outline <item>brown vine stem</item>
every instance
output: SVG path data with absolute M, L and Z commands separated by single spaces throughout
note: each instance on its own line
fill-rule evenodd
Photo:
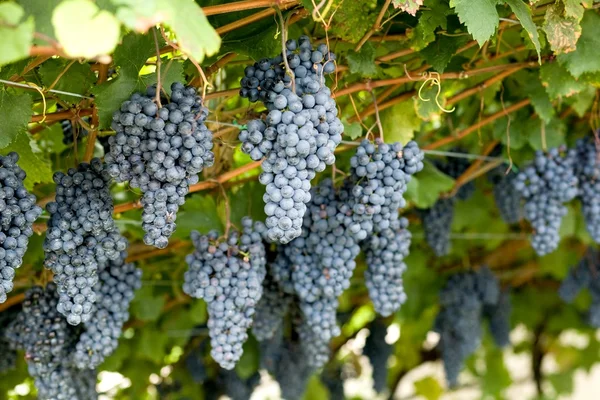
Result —
M 97 137 L 99 123 L 98 118 L 97 110 L 95 107 L 93 110 L 91 124 L 92 129 L 89 132 L 85 151 L 84 156 L 82 160 L 89 163 L 93 156 L 94 152 L 95 145 Z
M 243 11 L 252 9 L 261 8 L 266 8 L 278 5 L 282 5 L 289 2 L 298 3 L 295 1 L 263 0 L 249 0 L 245 1 L 241 1 L 219 5 L 202 7 L 203 12 L 207 16 L 222 14 L 226 13 Z
M 382 22 L 385 15 L 391 3 L 391 0 L 386 0 L 375 22 L 370 30 L 364 35 L 356 46 L 354 50 L 355 52 L 359 52 L 363 45 L 367 42 L 370 37 L 381 29 Z
M 20 74 L 11 76 L 8 80 L 15 82 L 19 81 L 27 73 L 43 63 L 44 62 L 51 58 L 50 56 L 39 56 L 32 60 L 24 69 Z
M 527 106 L 531 103 L 530 99 L 524 99 L 519 102 L 514 104 L 483 119 L 477 123 L 456 134 L 456 135 L 445 137 L 422 148 L 428 150 L 436 149 L 459 140 L 478 130 L 482 127 L 487 125 L 509 114 Z
M 215 179 L 208 181 L 203 181 L 189 187 L 189 193 L 201 191 L 214 188 L 224 183 L 248 172 L 260 166 L 263 161 L 255 161 L 233 170 L 224 173 Z M 128 202 L 114 206 L 114 212 L 115 214 L 143 207 L 139 201 Z
M 220 98 L 227 97 L 231 97 L 239 94 L 239 88 L 237 89 L 231 89 L 220 91 L 209 93 L 207 93 L 204 99 L 207 100 Z
M 478 176 L 475 173 L 480 167 L 483 163 L 485 159 L 481 158 L 474 161 L 455 181 L 454 187 L 450 193 L 455 194 L 458 190 L 461 187 Z M 494 140 L 486 146 L 481 154 L 483 156 L 488 156 L 493 150 L 500 142 L 498 140 Z
M 51 122 L 58 121 L 66 119 L 74 119 L 78 117 L 84 117 L 93 115 L 93 111 L 92 107 L 87 109 L 82 109 L 80 110 L 74 109 L 52 113 L 49 113 L 45 115 L 33 115 L 30 121 L 31 123 L 40 122 L 44 119 L 44 122 Z
M 538 64 L 530 61 L 524 63 L 518 63 L 492 66 L 458 72 L 451 72 L 440 74 L 440 80 L 449 79 L 466 79 L 475 76 L 494 72 L 498 72 L 519 67 L 527 68 Z M 361 82 L 357 83 L 338 91 L 333 96 L 337 97 L 365 90 L 370 90 L 374 88 L 411 82 L 417 80 L 409 74 L 410 75 L 398 78 Z
M 4 303 L 0 304 L 0 312 L 4 311 L 17 304 L 19 304 L 23 302 L 25 298 L 25 293 L 21 293 L 14 296 L 9 297 Z
M 220 35 L 227 33 L 239 28 L 250 24 L 275 14 L 277 12 L 273 7 L 268 9 L 264 10 L 226 25 L 220 27 L 215 30 Z M 279 6 L 280 10 L 283 11 L 293 7 L 299 3 L 296 1 L 290 1 Z
M 416 94 L 416 90 L 411 90 L 411 91 L 403 93 L 377 106 L 379 111 L 379 112 L 410 99 Z M 349 119 L 349 122 L 353 122 L 358 120 L 357 118 L 363 119 L 376 113 L 376 108 L 372 105 L 360 114 L 359 113 L 359 117 L 354 116 Z
M 502 72 L 474 87 L 468 89 L 458 94 L 447 99 L 446 104 L 450 106 L 468 97 L 477 93 L 481 92 L 494 84 L 515 73 L 526 67 L 524 66 L 520 66 L 515 68 L 507 70 Z

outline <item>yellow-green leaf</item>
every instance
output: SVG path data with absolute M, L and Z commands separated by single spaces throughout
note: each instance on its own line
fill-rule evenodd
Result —
M 410 100 L 398 104 L 381 112 L 381 122 L 382 122 L 384 138 L 386 143 L 400 142 L 404 145 L 414 137 L 414 132 L 420 128 L 421 121 L 416 112 L 412 101 Z
M 28 57 L 31 44 L 33 40 L 34 26 L 34 20 L 31 16 L 23 20 L 24 12 L 23 8 L 19 5 L 11 1 L 0 3 L 0 36 L 2 39 L 0 42 L 0 65 L 4 65 Z

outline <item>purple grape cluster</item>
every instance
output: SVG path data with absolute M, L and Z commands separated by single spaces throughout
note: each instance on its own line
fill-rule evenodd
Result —
M 600 243 L 600 160 L 598 156 L 598 145 L 593 139 L 581 139 L 576 143 L 577 160 L 575 167 L 575 173 L 577 177 L 579 185 L 579 190 L 578 197 L 582 206 L 582 211 L 589 234 L 596 243 Z
M 36 205 L 36 197 L 28 192 L 23 184 L 26 174 L 17 164 L 19 157 L 17 153 L 12 152 L 5 156 L 0 156 L 0 303 L 4 303 L 7 299 L 7 294 L 13 290 L 13 281 L 16 269 L 20 267 L 28 245 L 29 239 L 33 233 L 32 224 L 42 214 L 42 209 Z
M 109 175 L 119 182 L 129 181 L 130 186 L 141 189 L 143 195 L 141 202 L 143 206 L 142 225 L 145 232 L 144 240 L 146 244 L 162 248 L 167 246 L 169 238 L 175 229 L 176 216 L 179 206 L 183 205 L 190 186 L 198 182 L 198 174 L 206 167 L 212 166 L 214 161 L 212 134 L 204 123 L 209 111 L 202 106 L 202 100 L 193 87 L 187 87 L 180 83 L 173 83 L 168 104 L 166 98 L 162 98 L 163 106 L 159 107 L 155 102 L 156 90 L 154 86 L 148 88 L 145 94 L 136 93 L 121 105 L 120 109 L 114 113 L 111 127 L 117 134 L 109 139 L 110 151 L 105 157 Z
M 96 295 L 94 288 L 98 280 L 98 271 L 103 265 L 112 260 L 116 260 L 127 246 L 127 242 L 116 227 L 113 217 L 113 201 L 109 190 L 110 178 L 100 159 L 94 159 L 89 163 L 82 163 L 76 168 L 70 168 L 66 174 L 57 171 L 53 176 L 56 184 L 56 197 L 54 202 L 48 203 L 47 209 L 51 217 L 48 223 L 48 229 L 44 243 L 45 259 L 45 266 L 53 271 L 60 298 L 58 305 L 59 312 L 67 317 L 67 321 L 74 326 L 88 321 L 93 314 Z
M 225 369 L 232 369 L 243 353 L 242 345 L 248 337 L 247 330 L 252 324 L 252 319 L 262 294 L 262 284 L 266 274 L 266 264 L 265 249 L 262 239 L 264 228 L 262 223 L 253 223 L 251 219 L 245 217 L 242 222 L 243 228 L 242 232 L 232 231 L 221 241 L 217 232 L 212 230 L 208 235 L 200 235 L 197 231 L 192 231 L 192 240 L 196 250 L 186 258 L 189 268 L 185 273 L 183 289 L 191 297 L 204 299 L 208 305 L 209 320 L 208 327 L 212 345 L 211 354 L 215 361 Z

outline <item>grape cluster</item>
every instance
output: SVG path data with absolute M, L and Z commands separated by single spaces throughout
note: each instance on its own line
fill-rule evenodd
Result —
M 376 138 L 375 143 L 363 139 L 350 161 L 351 165 L 349 176 L 345 181 L 341 196 L 344 206 L 343 212 L 351 219 L 345 223 L 350 227 L 350 232 L 359 241 L 365 240 L 372 232 L 379 233 L 388 229 L 398 219 L 398 209 L 405 207 L 405 201 L 403 196 L 406 191 L 412 175 L 422 170 L 424 154 L 413 140 L 404 146 L 400 143 L 387 144 Z
M 564 147 L 549 149 L 548 154 L 538 151 L 532 164 L 524 168 L 515 178 L 514 187 L 525 201 L 524 216 L 531 224 L 534 230 L 531 240 L 532 246 L 538 255 L 545 255 L 556 249 L 560 240 L 559 231 L 562 219 L 567 214 L 567 208 L 563 205 L 574 198 L 577 194 L 578 190 L 577 186 L 578 180 L 574 170 L 574 165 L 577 159 L 575 150 Z
M 511 328 L 510 321 L 510 317 L 512 310 L 510 299 L 510 293 L 507 289 L 500 293 L 497 303 L 484 305 L 484 315 L 489 321 L 489 326 L 492 337 L 498 347 L 505 347 L 510 344 L 510 340 L 509 336 Z
M 472 196 L 475 189 L 474 182 L 470 181 L 458 189 L 455 197 L 441 198 L 436 201 L 433 206 L 420 212 L 426 240 L 429 245 L 437 256 L 443 256 L 448 254 L 450 250 L 450 238 L 451 228 L 454 216 L 454 210 L 456 199 L 465 200 Z M 451 158 L 443 162 L 435 163 L 438 169 L 455 179 L 462 175 L 470 165 L 467 159 L 460 158 Z M 459 152 L 459 149 L 453 150 Z
M 125 262 L 126 252 L 123 252 L 119 259 L 110 262 L 100 269 L 98 282 L 95 287 L 95 292 L 97 297 L 96 312 L 89 321 L 85 323 L 85 329 L 81 334 L 77 343 L 73 358 L 75 366 L 80 369 L 94 369 L 100 365 L 106 357 L 113 353 L 118 346 L 118 342 L 124 323 L 129 319 L 128 308 L 134 296 L 134 292 L 141 287 L 141 270 L 136 268 L 134 264 Z
M 518 222 L 522 219 L 522 212 L 521 197 L 514 187 L 514 181 L 517 175 L 512 173 L 506 174 L 506 166 L 501 166 L 492 172 L 490 179 L 493 185 L 493 196 L 501 218 L 508 224 L 514 224 Z
M 264 341 L 273 337 L 280 328 L 283 320 L 290 307 L 292 297 L 281 290 L 278 284 L 268 272 L 264 278 L 262 296 L 257 305 L 252 328 L 252 332 L 258 341 Z
M 406 295 L 403 288 L 402 276 L 407 267 L 404 260 L 408 255 L 411 241 L 411 234 L 408 230 L 408 219 L 400 218 L 395 221 L 392 226 L 368 238 L 362 246 L 367 265 L 365 273 L 365 283 L 369 291 L 369 295 L 374 305 L 376 312 L 383 316 L 388 316 L 395 312 L 406 300 Z
M 207 302 L 209 317 L 208 326 L 212 346 L 211 355 L 224 369 L 232 369 L 243 353 L 242 346 L 247 338 L 247 330 L 251 325 L 256 306 L 262 295 L 262 285 L 266 272 L 265 248 L 262 239 L 264 224 L 254 223 L 248 218 L 244 218 L 242 222 L 243 228 L 242 232 L 232 231 L 221 241 L 216 231 L 212 231 L 207 235 L 201 235 L 194 230 L 191 237 L 196 250 L 186 258 L 189 268 L 184 277 L 184 291 L 190 296 L 203 299 Z
M 212 134 L 204 123 L 209 110 L 202 106 L 202 101 L 193 87 L 186 87 L 180 83 L 172 83 L 170 101 L 160 107 L 155 103 L 156 88 L 152 86 L 148 88 L 145 94 L 137 93 L 121 105 L 120 109 L 114 113 L 111 127 L 117 133 L 109 139 L 110 151 L 105 157 L 109 175 L 119 182 L 129 181 L 130 186 L 141 189 L 143 196 L 140 202 L 143 206 L 142 225 L 145 232 L 144 240 L 146 244 L 162 248 L 167 246 L 169 238 L 175 229 L 176 213 L 185 200 L 185 196 L 189 190 L 189 186 L 198 182 L 198 174 L 206 167 L 213 165 L 214 160 Z
M 236 371 L 220 370 L 217 379 L 217 384 L 224 389 L 224 393 L 232 400 L 246 400 L 250 399 L 256 387 L 260 382 L 260 375 L 257 371 L 249 377 L 244 379 L 239 376 Z
M 17 153 L 12 152 L 5 156 L 0 156 L 0 303 L 4 303 L 7 298 L 7 294 L 12 291 L 15 271 L 21 264 L 30 238 L 33 233 L 32 224 L 42 214 L 42 209 L 36 205 L 36 197 L 28 192 L 23 184 L 26 174 L 17 164 L 19 157 Z
M 440 335 L 440 345 L 447 380 L 450 386 L 455 386 L 465 359 L 476 350 L 480 343 L 481 337 L 481 328 L 484 306 L 498 304 L 500 293 L 498 282 L 492 273 L 485 267 L 476 272 L 469 272 L 456 274 L 450 277 L 440 294 L 440 302 L 442 309 L 436 318 L 434 328 Z
M 590 248 L 579 262 L 576 267 L 571 268 L 567 276 L 562 282 L 558 292 L 560 297 L 567 303 L 572 303 L 582 289 L 588 288 L 591 294 L 592 300 L 588 314 L 588 321 L 590 325 L 597 328 L 600 327 L 600 256 L 597 250 Z
M 369 327 L 370 333 L 365 342 L 365 345 L 363 349 L 363 354 L 368 358 L 373 370 L 372 375 L 373 373 L 374 388 L 377 393 L 381 393 L 387 389 L 387 375 L 388 369 L 387 365 L 389 357 L 393 354 L 393 348 L 385 340 L 387 333 L 387 326 L 382 322 L 376 319 Z
M 301 234 L 303 217 L 306 211 L 306 205 L 310 200 L 310 183 L 316 174 L 335 162 L 334 150 L 342 139 L 343 125 L 337 116 L 338 112 L 335 102 L 332 98 L 330 89 L 323 85 L 324 73 L 333 72 L 335 59 L 324 44 L 314 50 L 307 36 L 301 36 L 298 41 L 291 40 L 286 43 L 286 53 L 275 58 L 261 60 L 253 66 L 246 68 L 240 94 L 252 101 L 263 100 L 268 110 L 265 121 L 257 120 L 249 122 L 247 128 L 240 133 L 239 138 L 242 143 L 242 150 L 257 161 L 264 158 L 259 181 L 267 187 L 264 196 L 266 219 L 269 240 L 286 244 Z M 282 61 L 285 56 L 292 71 L 286 71 Z M 293 82 L 286 72 L 294 75 Z
M 600 162 L 597 145 L 593 139 L 582 139 L 577 142 L 576 148 L 577 154 L 577 162 L 575 165 L 575 171 L 579 185 L 579 190 L 578 197 L 582 206 L 582 211 L 589 234 L 596 243 L 600 243 Z
M 54 283 L 50 283 L 44 288 L 36 286 L 26 292 L 25 299 L 22 306 L 22 310 L 12 322 L 8 328 L 7 336 L 14 346 L 25 351 L 29 372 L 33 379 L 38 392 L 38 398 L 44 400 L 80 400 L 97 399 L 95 388 L 96 376 L 94 371 L 80 371 L 74 368 L 70 360 L 71 351 L 77 338 L 77 332 L 74 327 L 70 326 L 58 312 L 57 307 L 60 300 L 57 287 Z
M 81 163 L 77 169 L 69 169 L 68 173 L 56 172 L 53 177 L 56 184 L 56 200 L 47 204 L 47 209 L 51 216 L 44 245 L 46 267 L 52 270 L 60 295 L 58 307 L 59 312 L 66 316 L 69 323 L 73 325 L 88 321 L 93 314 L 96 297 L 94 287 L 98 280 L 98 269 L 108 261 L 117 259 L 122 251 L 127 247 L 126 239 L 121 236 L 113 221 L 113 202 L 109 189 L 110 177 L 99 159 L 94 159 L 89 163 Z
M 2 354 L 2 358 L 0 358 L 0 375 L 5 372 L 14 368 L 17 358 L 16 349 L 14 345 L 8 337 L 11 333 L 9 327 L 10 323 L 19 315 L 20 307 L 14 306 L 13 307 L 0 313 L 0 354 Z
M 436 201 L 432 207 L 421 212 L 421 217 L 426 240 L 436 256 L 441 256 L 448 254 L 450 250 L 450 239 L 451 227 L 454 216 L 454 212 L 455 198 L 441 198 Z

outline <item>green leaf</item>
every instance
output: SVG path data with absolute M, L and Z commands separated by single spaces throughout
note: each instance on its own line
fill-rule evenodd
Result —
M 59 78 L 53 89 L 82 95 L 86 95 L 97 78 L 90 67 L 90 64 L 86 64 L 75 63 L 69 66 L 70 62 L 63 60 L 53 59 L 47 61 L 41 66 L 39 70 L 44 86 L 48 88 Z M 81 99 L 77 97 L 61 94 L 57 94 L 58 97 L 71 104 L 78 103 Z
M 52 170 L 49 160 L 44 159 L 36 143 L 27 132 L 22 131 L 17 133 L 16 137 L 7 147 L 2 150 L 3 155 L 13 151 L 19 154 L 19 160 L 18 165 L 24 170 L 27 176 L 23 183 L 27 189 L 31 190 L 35 183 L 45 183 L 52 182 Z
M 351 73 L 355 73 L 360 74 L 367 77 L 373 76 L 377 74 L 377 68 L 375 62 L 375 48 L 371 43 L 367 42 L 361 49 L 358 53 L 352 51 L 346 55 L 348 62 L 349 68 Z
M 597 55 L 600 48 L 600 16 L 595 11 L 591 10 L 586 13 L 581 22 L 582 33 L 577 42 L 575 51 L 565 54 L 558 55 L 558 60 L 570 71 L 573 76 L 577 78 L 586 73 L 590 73 L 600 71 L 600 57 Z
M 534 45 L 538 55 L 538 61 L 541 65 L 541 58 L 540 54 L 541 50 L 541 46 L 536 26 L 532 19 L 531 10 L 522 0 L 505 0 L 521 23 L 523 27 L 527 32 L 530 38 Z
M 22 7 L 12 1 L 0 3 L 0 34 L 2 38 L 0 42 L 0 65 L 8 64 L 20 60 L 29 56 L 29 51 L 33 41 L 34 25 L 34 19 L 30 16 L 24 19 L 24 11 Z
M 503 390 L 510 386 L 512 380 L 504 362 L 502 350 L 495 348 L 487 350 L 485 356 L 485 363 L 486 369 L 482 381 L 482 389 L 485 394 L 490 394 L 496 397 L 500 396 Z
M 106 129 L 110 127 L 114 111 L 118 109 L 123 101 L 127 100 L 134 91 L 137 85 L 137 77 L 131 77 L 127 75 L 123 75 L 118 77 L 115 79 L 94 87 L 92 91 L 95 97 L 95 103 L 98 110 L 99 120 L 99 125 L 101 129 Z
M 543 27 L 552 50 L 556 53 L 566 53 L 575 50 L 577 42 L 581 34 L 581 27 L 577 19 L 563 16 L 564 9 L 562 4 L 556 3 L 548 8 L 546 12 L 545 19 Z
M 551 99 L 555 99 L 563 96 L 568 97 L 578 93 L 586 88 L 586 84 L 572 76 L 566 68 L 558 63 L 543 64 L 540 70 L 540 76 L 542 83 Z
M 54 39 L 56 38 L 53 25 L 52 24 L 52 14 L 54 9 L 60 4 L 62 0 L 47 0 L 43 1 L 35 0 L 19 0 L 18 2 L 23 8 L 27 16 L 33 16 L 35 23 L 35 31 L 47 37 Z M 48 45 L 47 41 L 40 38 L 34 38 L 33 40 L 34 44 L 41 45 Z
M 445 36 L 439 36 L 437 40 L 429 45 L 424 49 L 420 53 L 424 56 L 426 61 L 439 73 L 443 73 L 445 69 L 458 49 L 466 43 L 467 41 L 466 37 L 462 36 L 455 37 Z
M 343 122 L 344 128 L 344 135 L 348 137 L 352 140 L 354 140 L 362 136 L 363 132 L 361 124 L 358 122 L 349 123 L 346 121 Z
M 421 11 L 419 21 L 416 27 L 410 32 L 407 29 L 407 36 L 411 37 L 411 48 L 418 51 L 424 48 L 436 39 L 435 30 L 439 27 L 445 30 L 447 29 L 447 15 L 451 13 L 447 3 L 444 3 L 439 0 L 426 0 L 424 4 L 427 7 Z
M 431 82 L 430 84 L 425 84 L 419 92 L 420 96 L 414 96 L 413 99 L 416 112 L 419 117 L 425 121 L 429 121 L 443 112 L 441 108 L 445 106 L 445 98 L 442 93 L 438 93 L 439 87 Z
M 385 141 L 388 143 L 399 142 L 405 144 L 414 137 L 414 132 L 420 128 L 421 121 L 414 108 L 413 102 L 409 100 L 395 105 L 381 112 L 381 121 L 383 128 Z
M 144 35 L 140 34 L 130 33 L 124 37 L 122 42 L 117 48 L 114 53 L 114 64 L 120 68 L 119 73 L 121 75 L 125 74 L 132 78 L 136 78 L 144 65 L 148 58 L 156 55 L 155 47 L 155 43 L 151 34 L 149 33 Z M 162 41 L 158 43 L 161 45 Z
M 530 99 L 533 107 L 540 118 L 547 123 L 555 115 L 555 111 L 547 91 L 543 86 L 538 74 L 528 76 L 524 81 L 525 87 L 525 91 Z
M 438 170 L 432 163 L 424 162 L 424 169 L 410 180 L 406 194 L 406 199 L 414 204 L 419 208 L 425 209 L 431 207 L 437 200 L 440 194 L 447 192 L 453 188 L 455 180 Z
M 206 233 L 214 229 L 222 231 L 222 225 L 217 212 L 217 206 L 214 197 L 200 194 L 195 194 L 186 199 L 186 203 L 179 212 L 177 220 L 177 228 L 173 236 L 179 238 L 188 238 L 192 230 L 196 230 L 202 233 Z
M 543 134 L 545 137 L 546 150 L 564 144 L 565 144 L 566 128 L 564 121 L 557 118 L 553 118 L 547 123 L 537 119 L 531 119 L 526 122 L 525 132 L 527 132 L 530 146 L 535 150 L 544 150 L 543 141 Z M 544 125 L 544 129 L 542 131 L 542 124 Z
M 3 121 L 0 124 L 0 149 L 7 147 L 16 137 L 21 132 L 26 132 L 32 113 L 32 99 L 28 94 L 16 95 L 10 93 L 5 90 L 0 90 L 0 121 Z
M 137 291 L 134 299 L 131 304 L 131 314 L 136 318 L 143 321 L 156 321 L 160 316 L 165 300 L 164 295 L 156 295 L 154 292 L 153 287 L 148 286 L 144 286 L 139 290 Z
M 118 19 L 130 29 L 139 32 L 145 32 L 149 29 L 155 26 L 158 18 L 157 14 L 158 12 L 156 0 L 110 0 L 111 4 L 103 8 L 114 13 Z
M 589 108 L 590 108 L 595 98 L 596 92 L 596 88 L 590 86 L 581 92 L 571 97 L 573 101 L 571 107 L 577 114 L 582 119 Z
M 417 10 L 418 12 L 419 7 L 423 5 L 423 0 L 392 0 L 392 4 L 397 8 L 412 15 L 412 16 L 416 16 Z
M 437 379 L 432 376 L 429 376 L 414 382 L 415 392 L 418 395 L 423 397 L 428 400 L 438 400 L 441 396 L 443 394 L 444 390 Z
M 120 35 L 120 25 L 117 19 L 107 11 L 101 10 L 90 0 L 65 0 L 56 7 L 53 13 L 52 20 L 57 38 L 66 54 L 72 57 L 92 58 L 112 53 L 118 42 Z
M 573 18 L 580 21 L 583 17 L 585 10 L 582 4 L 582 0 L 561 0 L 563 4 L 564 8 L 564 14 L 566 17 Z
M 478 43 L 481 46 L 494 34 L 499 23 L 499 16 L 496 7 L 496 0 L 450 0 L 450 7 L 454 7 L 461 22 L 465 24 L 469 32 Z
M 561 394 L 565 395 L 572 394 L 574 389 L 574 370 L 568 371 L 561 371 L 560 373 L 550 374 L 546 377 L 556 392 L 557 394 Z
M 168 339 L 166 332 L 151 326 L 148 326 L 141 330 L 140 337 L 137 341 L 136 355 L 138 354 L 145 358 L 162 365 L 162 361 L 166 354 L 166 346 Z
M 314 374 L 309 380 L 306 387 L 302 400 L 325 400 L 329 398 L 329 393 L 326 387 L 322 383 L 317 374 Z
M 247 379 L 254 375 L 258 371 L 260 362 L 259 353 L 260 355 L 259 343 L 251 337 L 244 343 L 242 356 L 235 366 L 235 371 L 241 379 Z
M 208 318 L 208 315 L 206 306 L 206 302 L 199 300 L 193 300 L 190 308 L 189 317 L 192 322 L 196 325 L 198 325 L 206 322 Z
M 527 144 L 527 136 L 525 133 L 523 124 L 519 123 L 519 117 L 509 115 L 509 116 L 498 119 L 494 124 L 494 130 L 493 132 L 494 138 L 499 140 L 506 145 L 510 144 L 510 149 L 519 149 Z
M 158 8 L 160 14 L 167 25 L 173 29 L 177 36 L 178 44 L 184 52 L 200 63 L 207 56 L 212 56 L 218 52 L 221 44 L 221 39 L 214 29 L 210 24 L 199 5 L 192 0 L 180 0 L 176 2 L 169 0 L 157 0 Z
M 378 6 L 377 1 L 358 1 L 332 0 L 330 3 L 334 11 L 330 24 L 331 33 L 339 37 L 352 43 L 357 43 L 373 25 L 382 6 Z M 312 12 L 314 5 L 319 4 L 312 0 L 303 0 L 303 4 L 305 8 Z
M 185 81 L 183 69 L 183 63 L 174 61 L 173 62 L 163 63 L 161 70 L 161 88 L 170 96 L 172 83 L 177 82 L 183 82 Z M 140 76 L 137 85 L 136 91 L 144 92 L 148 86 L 156 84 L 156 73 L 149 74 Z

